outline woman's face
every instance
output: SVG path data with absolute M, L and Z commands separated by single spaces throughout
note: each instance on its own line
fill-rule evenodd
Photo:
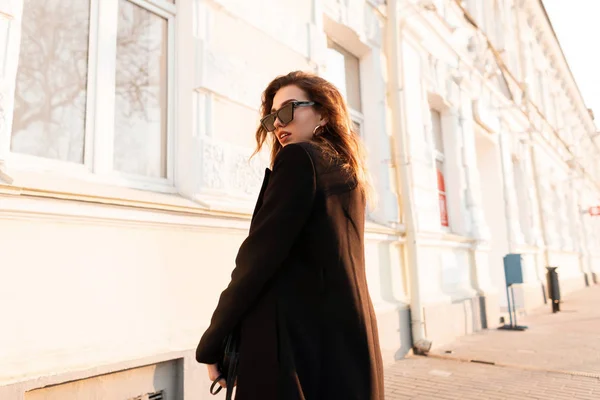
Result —
M 315 128 L 319 125 L 324 125 L 326 121 L 322 119 L 321 114 L 316 111 L 314 106 L 310 105 L 299 105 L 293 108 L 293 119 L 286 124 L 282 123 L 279 118 L 275 119 L 274 124 L 275 130 L 273 131 L 282 147 L 292 143 L 304 142 L 312 140 Z M 287 104 L 294 101 L 305 102 L 309 102 L 310 100 L 304 91 L 295 85 L 291 85 L 283 87 L 277 91 L 273 99 L 273 104 L 271 113 L 275 113 Z

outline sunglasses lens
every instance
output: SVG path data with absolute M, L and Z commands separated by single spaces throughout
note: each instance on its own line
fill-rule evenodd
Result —
M 278 117 L 282 124 L 287 124 L 293 120 L 293 104 L 289 103 L 283 107 L 278 111 Z
M 292 121 L 293 119 L 294 108 L 291 102 L 283 107 L 275 113 L 265 116 L 261 121 L 262 126 L 269 132 L 275 131 L 275 122 L 278 118 L 281 124 L 285 125 Z
M 261 122 L 264 128 L 269 132 L 271 132 L 275 130 L 274 121 L 275 123 L 275 114 L 269 114 L 271 115 L 267 115 Z

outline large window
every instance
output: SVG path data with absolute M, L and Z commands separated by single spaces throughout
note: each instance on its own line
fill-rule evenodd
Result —
M 78 163 L 83 163 L 86 118 L 90 15 L 90 2 L 78 0 L 52 0 L 41 2 L 34 0 L 24 0 L 22 27 L 22 35 L 16 85 L 11 148 L 14 152 Z
M 445 178 L 445 159 L 444 150 L 443 133 L 441 113 L 434 109 L 430 110 L 431 115 L 432 129 L 434 144 L 434 151 L 436 167 L 437 180 L 440 214 L 440 222 L 442 227 L 448 228 L 449 224 L 446 187 Z
M 354 127 L 359 134 L 362 134 L 362 127 L 364 119 L 362 112 L 360 82 L 360 59 L 328 38 L 328 43 L 325 78 L 334 84 L 345 98 L 348 104 Z
M 115 174 L 136 180 L 163 182 L 171 180 L 169 149 L 171 145 L 172 125 L 173 52 L 175 7 L 174 0 L 24 0 L 21 43 L 15 95 L 15 105 L 10 148 L 15 157 L 42 163 L 82 164 L 94 172 Z

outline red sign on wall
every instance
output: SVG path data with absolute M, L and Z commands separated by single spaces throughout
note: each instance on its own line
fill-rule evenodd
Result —
M 442 227 L 448 227 L 449 225 L 447 207 L 446 196 L 445 183 L 443 173 L 438 168 L 437 170 L 438 189 L 439 195 L 440 217 Z
M 441 225 L 445 227 L 449 226 L 448 216 L 446 204 L 446 197 L 445 193 L 440 192 L 439 195 L 440 211 L 440 215 Z
M 591 216 L 600 216 L 600 206 L 592 206 L 594 207 L 590 207 L 588 211 Z

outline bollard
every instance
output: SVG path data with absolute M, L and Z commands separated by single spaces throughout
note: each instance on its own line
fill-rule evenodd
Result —
M 553 314 L 560 310 L 560 300 L 561 298 L 560 293 L 560 289 L 557 270 L 558 267 L 546 267 L 548 271 L 547 274 L 549 297 L 551 300 Z

